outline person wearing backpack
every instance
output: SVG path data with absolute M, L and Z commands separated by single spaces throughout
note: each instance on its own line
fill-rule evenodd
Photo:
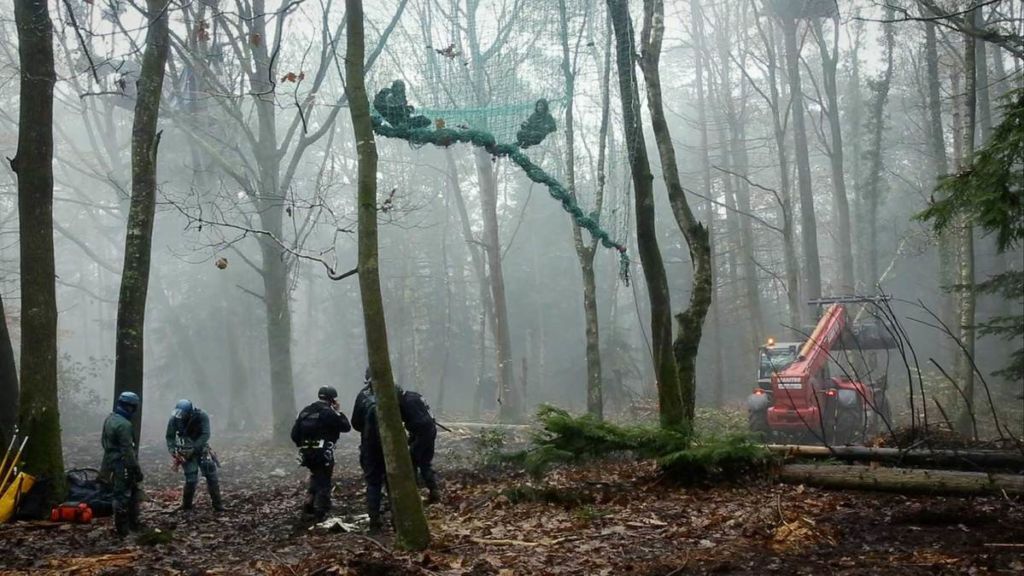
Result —
M 211 428 L 208 414 L 193 405 L 190 400 L 183 399 L 178 401 L 168 421 L 165 435 L 166 447 L 172 458 L 174 469 L 180 467 L 184 475 L 185 481 L 180 509 L 184 511 L 192 510 L 200 472 L 205 478 L 213 509 L 217 512 L 225 511 L 221 498 L 217 462 L 209 447 Z
M 382 529 L 381 509 L 383 488 L 386 477 L 386 470 L 377 417 L 376 404 L 376 396 L 372 387 L 372 374 L 369 366 L 365 373 L 364 386 L 357 395 L 352 412 L 352 427 L 360 433 L 359 461 L 366 486 L 366 498 L 370 532 L 376 532 Z
M 366 368 L 364 386 L 357 395 L 352 413 L 352 427 L 361 434 L 360 449 L 360 463 L 366 484 L 367 511 L 370 519 L 369 526 L 371 531 L 378 531 L 382 528 L 381 511 L 383 489 L 386 482 L 386 467 L 379 432 L 376 395 L 373 390 L 371 369 Z M 415 392 L 407 392 L 396 386 L 401 417 L 409 435 L 410 451 L 414 467 L 430 492 L 429 502 L 437 502 L 441 496 L 432 466 L 436 433 L 436 425 L 422 396 Z
M 104 421 L 101 439 L 104 452 L 100 470 L 100 478 L 111 490 L 113 499 L 114 528 L 119 537 L 127 536 L 129 530 L 136 531 L 141 529 L 139 513 L 140 489 L 138 485 L 143 481 L 143 474 L 138 462 L 134 440 L 132 419 L 140 407 L 140 397 L 132 392 L 122 392 L 118 397 L 114 410 Z
M 399 405 L 403 422 L 408 434 L 408 440 L 412 462 L 415 471 L 429 492 L 428 503 L 439 503 L 441 495 L 436 476 L 432 466 L 435 449 L 435 444 L 437 433 L 437 426 L 422 395 L 413 391 L 404 391 L 399 388 Z
M 318 400 L 302 409 L 296 419 L 291 431 L 291 439 L 299 449 L 301 465 L 308 468 L 310 473 L 307 495 L 303 505 L 303 513 L 312 514 L 319 523 L 325 519 L 331 507 L 332 478 L 334 466 L 334 447 L 341 434 L 349 432 L 352 428 L 346 416 L 339 410 L 336 389 L 325 385 L 318 390 Z

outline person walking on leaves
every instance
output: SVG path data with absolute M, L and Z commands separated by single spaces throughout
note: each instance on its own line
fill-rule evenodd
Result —
M 167 423 L 165 438 L 168 451 L 172 456 L 174 469 L 180 467 L 184 473 L 185 481 L 182 498 L 181 510 L 188 511 L 192 510 L 200 472 L 205 477 L 213 509 L 218 512 L 223 512 L 224 508 L 221 496 L 216 457 L 209 447 L 211 432 L 209 416 L 186 399 L 178 401 Z
M 318 390 L 318 400 L 302 409 L 296 419 L 291 431 L 291 439 L 299 449 L 301 465 L 308 468 L 310 473 L 307 495 L 303 507 L 304 514 L 312 514 L 317 522 L 324 521 L 331 507 L 332 478 L 334 466 L 334 447 L 341 434 L 351 431 L 351 426 L 347 418 L 339 409 L 336 389 L 326 385 Z
M 139 409 L 141 401 L 138 395 L 132 392 L 123 392 L 118 397 L 114 410 L 104 421 L 101 440 L 104 451 L 100 472 L 100 479 L 110 487 L 113 498 L 114 529 L 119 536 L 125 536 L 130 531 L 137 531 L 142 528 L 139 516 L 140 484 L 143 480 L 143 474 L 137 459 L 132 419 Z

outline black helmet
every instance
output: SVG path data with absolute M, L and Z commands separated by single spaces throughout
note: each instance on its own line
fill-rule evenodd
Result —
M 318 394 L 318 398 L 325 400 L 335 400 L 338 396 L 337 392 L 335 388 L 330 386 L 324 386 L 319 389 Z

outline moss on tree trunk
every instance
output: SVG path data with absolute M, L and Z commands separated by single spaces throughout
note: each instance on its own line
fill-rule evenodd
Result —
M 359 280 L 370 367 L 373 372 L 380 419 L 380 430 L 398 545 L 408 549 L 421 550 L 429 545 L 429 530 L 416 484 L 405 432 L 402 425 L 389 357 L 387 334 L 379 277 L 379 267 L 376 196 L 377 154 L 365 84 L 364 12 L 361 0 L 346 0 L 347 14 L 346 90 L 358 153 L 358 258 Z
M 124 391 L 133 391 L 142 399 L 144 388 L 144 347 L 145 313 L 149 283 L 153 227 L 155 218 L 157 154 L 160 138 L 157 128 L 162 90 L 169 47 L 167 0 L 147 0 L 148 29 L 135 106 L 132 135 L 132 196 L 129 210 L 124 259 L 119 296 L 116 335 L 115 385 L 114 398 Z M 142 411 L 138 410 L 134 419 L 135 446 L 139 443 Z
M 11 162 L 12 170 L 17 174 L 20 241 L 21 289 L 22 298 L 21 381 L 22 390 L 19 409 L 19 421 L 22 434 L 30 437 L 24 456 L 26 472 L 54 481 L 52 496 L 63 495 L 65 486 L 57 390 L 57 319 L 53 233 L 53 90 L 55 79 L 52 27 L 47 0 L 15 0 L 15 17 L 19 40 L 20 80 L 20 100 L 18 146 L 16 156 Z

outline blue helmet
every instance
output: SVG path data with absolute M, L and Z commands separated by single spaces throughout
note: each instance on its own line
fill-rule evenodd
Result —
M 127 391 L 120 394 L 117 400 L 117 405 L 124 408 L 134 411 L 137 410 L 141 403 L 139 396 L 133 392 Z
M 191 414 L 193 410 L 193 405 L 191 401 L 187 399 L 182 399 L 178 401 L 172 414 L 177 419 L 181 419 Z

